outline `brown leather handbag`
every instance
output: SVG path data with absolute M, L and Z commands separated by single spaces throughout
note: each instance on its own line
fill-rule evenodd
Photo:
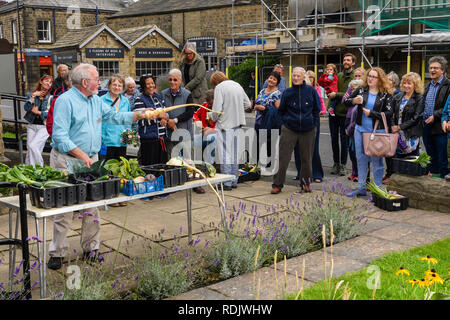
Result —
M 394 156 L 396 151 L 399 135 L 398 133 L 389 133 L 385 114 L 383 111 L 381 114 L 383 122 L 385 129 L 385 133 L 377 133 L 376 130 L 378 128 L 379 120 L 376 120 L 373 131 L 372 133 L 368 132 L 362 133 L 363 139 L 364 152 L 367 156 L 374 157 L 390 157 Z

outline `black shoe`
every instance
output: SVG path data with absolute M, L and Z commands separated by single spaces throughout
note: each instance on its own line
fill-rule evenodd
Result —
M 48 268 L 54 270 L 59 270 L 62 266 L 62 264 L 64 257 L 50 257 L 50 258 L 47 265 Z
M 204 194 L 205 192 L 205 190 L 201 187 L 195 187 L 197 188 L 193 188 L 193 191 L 198 194 Z
M 93 250 L 90 252 L 84 252 L 83 255 L 83 259 L 88 262 L 94 262 L 92 263 L 103 262 L 104 260 L 103 255 L 100 255 L 98 251 L 99 250 Z
M 233 188 L 231 189 L 235 189 L 239 186 L 235 185 L 230 186 Z
M 339 175 L 340 173 L 340 169 L 341 169 L 339 164 L 337 163 L 336 162 L 333 166 L 333 167 L 330 173 L 334 175 Z
M 223 190 L 226 191 L 231 191 L 232 189 L 232 187 L 230 186 L 223 185 Z M 220 185 L 218 185 L 218 190 L 222 190 L 222 186 Z

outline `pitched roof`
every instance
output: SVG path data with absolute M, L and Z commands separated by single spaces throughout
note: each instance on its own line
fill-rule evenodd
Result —
M 27 6 L 28 7 L 39 7 L 52 9 L 55 8 L 67 8 L 76 5 L 82 10 L 95 10 L 98 6 L 98 10 L 103 11 L 116 12 L 126 8 L 123 0 L 110 0 L 106 1 L 86 0 L 19 0 L 19 7 Z M 6 4 L 0 5 L 0 12 L 5 12 L 13 10 L 16 10 L 17 6 L 16 0 Z
M 127 41 L 123 40 L 119 35 L 103 23 L 103 24 L 96 25 L 79 29 L 74 32 L 68 32 L 60 39 L 53 44 L 49 49 L 53 49 L 73 47 L 77 47 L 82 48 L 100 33 L 105 30 L 115 37 L 116 39 L 129 49 L 131 48 Z
M 131 47 L 132 47 L 148 35 L 153 32 L 157 32 L 168 41 L 174 45 L 175 47 L 180 48 L 180 44 L 159 28 L 155 25 L 148 25 L 144 26 L 131 28 L 127 28 L 119 30 L 116 33 L 123 39 L 129 43 Z
M 115 18 L 133 16 L 149 15 L 189 11 L 232 6 L 232 0 L 140 0 L 132 4 L 128 7 L 114 14 L 110 18 Z M 236 0 L 234 4 L 247 4 L 256 1 L 254 0 Z

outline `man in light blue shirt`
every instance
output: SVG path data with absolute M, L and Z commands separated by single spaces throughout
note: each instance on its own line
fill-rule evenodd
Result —
M 53 148 L 50 155 L 50 166 L 59 170 L 67 170 L 66 159 L 76 158 L 82 161 L 88 167 L 98 160 L 98 155 L 101 145 L 102 120 L 112 124 L 123 124 L 131 126 L 132 122 L 144 118 L 146 110 L 134 112 L 118 112 L 103 102 L 98 95 L 99 75 L 95 66 L 88 64 L 81 64 L 72 71 L 72 79 L 73 87 L 60 96 L 54 105 L 52 144 Z M 67 232 L 73 220 L 73 212 L 54 216 L 54 235 L 49 247 L 50 259 L 48 263 L 49 268 L 55 270 L 61 268 L 64 257 L 68 253 L 69 245 L 67 238 Z M 100 228 L 100 213 L 96 207 L 88 211 L 81 212 L 82 219 L 81 246 L 84 252 L 84 258 L 94 261 L 101 261 L 98 255 Z

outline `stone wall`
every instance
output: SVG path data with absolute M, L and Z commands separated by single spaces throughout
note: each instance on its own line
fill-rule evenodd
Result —
M 218 52 L 218 57 L 225 57 L 225 39 L 232 39 L 232 6 L 225 8 L 192 11 L 181 13 L 173 13 L 157 15 L 130 17 L 108 18 L 106 23 L 114 30 L 135 27 L 146 25 L 154 24 L 183 46 L 188 38 L 209 36 L 217 38 Z M 243 5 L 235 7 L 235 25 L 251 23 L 256 23 L 261 21 L 261 5 Z M 235 28 L 234 33 L 243 32 L 243 29 Z M 246 32 L 252 31 L 252 29 L 246 28 Z
M 450 213 L 450 182 L 439 178 L 433 178 L 426 176 L 412 176 L 400 174 L 395 174 L 391 176 L 388 189 L 397 191 L 398 193 L 409 197 L 409 206 L 414 208 L 431 211 L 437 211 L 446 213 Z

